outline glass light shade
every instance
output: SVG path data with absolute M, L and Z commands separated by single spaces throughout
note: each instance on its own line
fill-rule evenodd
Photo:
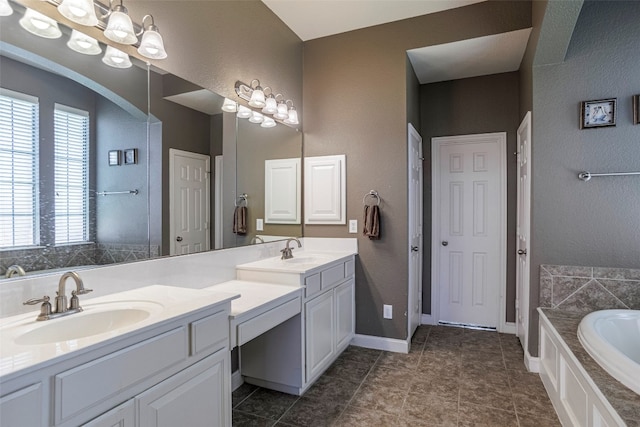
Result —
M 252 113 L 252 110 L 242 105 L 240 105 L 238 106 L 237 117 L 240 118 L 247 118 L 251 117 Z
M 34 10 L 27 8 L 24 15 L 19 22 L 23 28 L 31 33 L 40 37 L 54 39 L 61 37 L 62 33 L 56 21 Z
M 156 30 L 152 29 L 148 29 L 144 31 L 138 51 L 142 55 L 151 59 L 165 59 L 167 56 L 164 46 L 162 37 Z
M 265 102 L 265 106 L 262 110 L 263 113 L 268 114 L 275 114 L 277 111 L 277 102 L 275 98 L 272 94 L 266 98 Z
M 69 48 L 77 52 L 88 55 L 96 55 L 101 54 L 102 50 L 99 45 L 97 40 L 78 31 L 74 29 L 67 44 Z
M 264 118 L 264 117 L 261 113 L 257 112 L 254 111 L 249 119 L 249 122 L 258 124 L 263 122 Z
M 76 23 L 87 26 L 94 26 L 98 24 L 98 19 L 95 12 L 95 8 L 92 0 L 63 0 L 57 7 L 59 12 L 66 18 Z
M 13 13 L 13 9 L 11 7 L 8 2 L 8 0 L 0 0 L 0 16 L 9 16 Z
M 105 54 L 102 59 L 102 62 L 112 67 L 117 68 L 128 68 L 132 66 L 129 56 L 125 53 L 111 46 L 107 46 Z
M 132 22 L 130 18 L 127 14 L 127 9 L 119 5 L 117 5 L 111 13 L 107 26 L 104 32 L 104 35 L 111 40 L 122 44 L 126 44 L 130 45 L 135 44 L 138 40 L 134 32 Z
M 251 98 L 249 102 L 249 105 L 256 108 L 262 108 L 266 105 L 264 92 L 260 86 L 256 87 L 252 92 Z
M 260 126 L 264 128 L 271 128 L 276 126 L 276 123 L 274 119 L 268 117 L 264 117 L 264 119 Z
M 272 116 L 276 119 L 281 120 L 288 118 L 288 113 L 287 106 L 284 102 L 280 102 L 277 107 L 277 112 Z
M 237 110 L 237 104 L 233 101 L 227 98 L 225 98 L 223 105 L 221 109 L 226 112 L 236 112 Z
M 284 123 L 288 124 L 295 125 L 299 124 L 298 117 L 298 115 L 296 110 L 293 106 L 289 109 L 288 114 L 288 118 L 284 119 Z

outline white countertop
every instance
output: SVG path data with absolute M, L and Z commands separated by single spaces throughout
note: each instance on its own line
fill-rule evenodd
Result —
M 228 292 L 221 290 L 194 289 L 155 285 L 146 287 L 95 298 L 81 298 L 80 302 L 84 311 L 59 318 L 43 321 L 36 321 L 39 310 L 24 314 L 0 319 L 0 378 L 13 373 L 38 365 L 43 366 L 69 354 L 125 338 L 148 327 L 152 327 L 198 310 L 224 303 L 240 297 L 238 292 Z M 140 307 L 149 313 L 148 317 L 135 323 L 109 329 L 109 331 L 79 338 L 32 344 L 20 343 L 22 337 L 42 327 L 51 327 L 57 324 L 68 326 L 71 319 L 82 322 L 82 317 L 106 311 L 115 306 L 126 309 Z
M 355 255 L 355 252 L 341 251 L 332 252 L 299 250 L 293 249 L 293 258 L 286 260 L 279 259 L 281 257 L 268 258 L 244 264 L 240 264 L 236 266 L 237 270 L 263 271 L 302 274 L 306 274 L 333 262 L 349 256 Z
M 248 318 L 251 318 L 282 303 L 292 299 L 301 294 L 302 287 L 237 280 L 233 280 L 206 288 L 204 289 L 218 292 L 235 293 L 240 294 L 240 298 L 234 299 L 231 303 L 231 318 L 240 323 Z

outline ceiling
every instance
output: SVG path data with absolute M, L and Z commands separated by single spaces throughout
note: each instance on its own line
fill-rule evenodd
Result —
M 465 6 L 486 0 L 261 0 L 299 37 L 305 41 L 395 21 Z M 506 33 L 415 49 L 407 52 L 420 83 L 423 84 L 514 71 L 518 69 L 525 51 L 531 29 L 525 29 Z

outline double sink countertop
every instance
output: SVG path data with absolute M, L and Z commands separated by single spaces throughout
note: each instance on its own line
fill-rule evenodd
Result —
M 242 280 L 233 280 L 198 289 L 172 286 L 154 285 L 94 298 L 86 298 L 81 301 L 83 312 L 45 321 L 35 321 L 38 311 L 0 319 L 0 378 L 5 380 L 27 370 L 52 364 L 70 355 L 104 346 L 143 331 L 175 320 L 181 316 L 207 310 L 213 306 L 231 302 L 230 320 L 232 347 L 235 343 L 234 327 L 299 298 L 304 287 L 281 284 Z M 237 270 L 267 271 L 301 275 L 311 273 L 345 257 L 352 256 L 354 252 L 312 252 L 297 251 L 292 259 L 269 258 L 236 266 Z

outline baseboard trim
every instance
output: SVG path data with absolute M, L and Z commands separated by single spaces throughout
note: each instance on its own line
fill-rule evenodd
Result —
M 528 350 L 529 349 L 525 349 L 525 355 L 524 359 L 525 365 L 527 369 L 529 372 L 538 373 L 540 372 L 540 358 L 531 356 Z
M 515 322 L 504 322 L 502 325 L 502 329 L 500 332 L 502 333 L 515 335 L 517 330 L 516 331 L 516 326 Z
M 239 369 L 231 374 L 231 383 L 232 391 L 234 391 L 240 387 L 244 382 L 244 380 Z
M 421 314 L 421 325 L 434 325 L 434 317 L 430 314 Z
M 410 345 L 409 341 L 396 339 L 381 337 L 366 335 L 356 334 L 351 342 L 351 345 L 367 348 L 402 353 L 408 353 Z

